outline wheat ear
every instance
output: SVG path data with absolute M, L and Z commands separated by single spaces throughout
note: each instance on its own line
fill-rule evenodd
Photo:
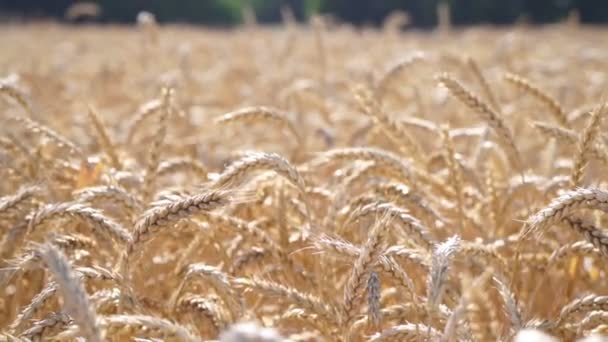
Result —
M 88 341 L 99 342 L 103 341 L 101 332 L 97 324 L 95 313 L 90 305 L 88 296 L 80 279 L 73 270 L 67 258 L 55 247 L 49 244 L 40 247 L 41 256 L 50 272 L 58 285 L 58 289 L 62 296 L 64 309 L 66 313 L 70 315 L 74 321 L 79 327 L 80 335 Z
M 534 85 L 529 81 L 521 76 L 510 73 L 504 75 L 505 80 L 528 93 L 548 107 L 558 123 L 567 129 L 569 126 L 568 120 L 565 111 L 558 101 L 538 87 Z
M 487 104 L 450 75 L 448 74 L 442 74 L 436 78 L 457 98 L 465 104 L 471 109 L 478 113 L 489 125 L 494 131 L 500 139 L 501 142 L 509 153 L 512 161 L 518 169 L 522 167 L 521 162 L 521 158 L 515 143 L 511 132 L 504 122 L 500 115 Z
M 88 107 L 88 115 L 95 130 L 98 136 L 100 144 L 106 154 L 110 160 L 112 166 L 117 169 L 120 170 L 122 167 L 121 163 L 113 143 L 107 130 L 105 125 L 99 116 L 96 110 L 90 104 Z
M 581 189 L 571 190 L 556 198 L 545 208 L 530 217 L 524 226 L 520 234 L 524 237 L 533 232 L 537 232 L 542 233 L 551 226 L 557 223 L 567 216 L 573 211 L 580 209 L 599 209 L 604 211 L 608 210 L 608 192 L 600 189 L 592 188 L 579 188 Z
M 348 330 L 354 318 L 357 308 L 358 310 L 357 299 L 363 292 L 372 268 L 378 261 L 383 252 L 383 247 L 386 237 L 386 232 L 388 228 L 388 224 L 390 220 L 388 216 L 385 216 L 377 221 L 371 230 L 363 247 L 352 269 L 349 277 L 344 287 L 344 295 L 341 322 L 343 327 Z
M 600 130 L 601 121 L 604 114 L 604 104 L 598 109 L 593 111 L 587 125 L 581 134 L 578 141 L 578 150 L 573 163 L 571 175 L 571 185 L 574 187 L 580 186 L 582 179 L 584 170 L 588 162 L 586 157 L 594 143 L 595 138 Z

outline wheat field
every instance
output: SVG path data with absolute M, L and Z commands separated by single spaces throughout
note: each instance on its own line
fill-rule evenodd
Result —
M 72 26 L 49 23 L 5 24 L 0 28 L 0 175 L 0 341 L 450 341 L 601 341 L 600 335 L 608 332 L 608 274 L 604 267 L 608 251 L 608 154 L 604 103 L 608 81 L 608 31 L 566 23 L 542 27 L 516 26 L 505 28 L 482 27 L 428 31 L 399 31 L 390 22 L 380 29 L 354 28 L 318 18 L 309 25 L 297 24 L 287 17 L 280 27 L 250 25 L 228 30 L 157 24 L 150 14 L 142 14 L 134 26 Z

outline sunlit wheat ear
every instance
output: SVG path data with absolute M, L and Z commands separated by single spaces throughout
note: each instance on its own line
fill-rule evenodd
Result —
M 491 266 L 501 272 L 505 272 L 509 269 L 505 259 L 500 255 L 495 247 L 473 242 L 463 241 L 460 245 L 458 252 L 458 255 L 468 258 L 478 259 L 488 266 Z
M 0 286 L 4 285 L 8 282 L 17 274 L 41 267 L 42 261 L 38 248 L 34 244 L 26 247 L 24 253 L 14 259 L 8 260 L 6 262 L 6 267 L 0 269 Z M 65 253 L 73 252 L 79 249 L 82 250 L 88 250 L 96 247 L 96 243 L 94 240 L 82 235 L 58 235 L 49 240 L 51 244 L 59 248 Z
M 446 285 L 445 281 L 454 255 L 458 250 L 460 245 L 460 238 L 456 235 L 437 245 L 433 253 L 430 272 L 427 281 L 427 305 L 429 310 L 434 310 L 441 302 Z
M 417 117 L 403 117 L 405 118 L 400 118 L 399 123 L 406 127 L 414 129 L 421 133 L 437 135 L 439 134 L 439 127 L 435 122 Z
M 608 192 L 600 189 L 592 188 L 580 188 L 565 193 L 552 201 L 548 206 L 529 218 L 521 232 L 521 237 L 526 237 L 533 232 L 542 233 L 555 224 L 559 222 L 573 211 L 581 209 L 598 209 L 604 211 L 608 210 Z
M 272 252 L 258 247 L 253 247 L 251 250 L 247 251 L 240 256 L 236 257 L 229 270 L 229 274 L 238 274 L 251 267 L 255 265 L 260 265 L 269 261 L 270 257 L 272 257 Z
M 69 202 L 64 203 L 50 204 L 45 206 L 31 215 L 28 224 L 27 231 L 31 233 L 38 227 L 54 219 L 65 218 L 76 218 L 88 223 L 94 231 L 102 236 L 106 236 L 120 244 L 128 244 L 131 240 L 131 235 L 122 225 L 106 216 L 100 211 L 79 203 Z
M 566 143 L 573 144 L 577 142 L 578 138 L 577 133 L 573 130 L 562 127 L 556 124 L 546 122 L 542 121 L 533 121 L 532 124 L 534 127 L 544 134 L 548 136 L 557 138 L 561 140 L 561 142 Z
M 33 197 L 40 190 L 39 186 L 34 185 L 32 186 L 25 186 L 20 188 L 15 194 L 2 197 L 0 197 L 0 214 L 17 208 L 23 203 L 27 201 Z
M 98 342 L 102 342 L 102 334 L 97 324 L 95 312 L 91 310 L 88 297 L 83 285 L 66 258 L 57 248 L 51 245 L 43 245 L 40 249 L 42 259 L 58 285 L 58 289 L 62 296 L 64 310 L 69 314 L 79 327 L 79 334 L 89 341 Z
M 550 256 L 547 262 L 548 266 L 559 265 L 559 264 L 577 257 L 601 257 L 601 251 L 592 244 L 586 241 L 578 241 L 573 243 L 565 245 L 554 251 Z
M 562 307 L 558 319 L 558 324 L 562 322 L 571 318 L 571 316 L 580 313 L 591 312 L 589 311 L 597 310 L 608 311 L 608 296 L 601 296 L 592 294 L 574 300 Z
M 396 178 L 406 181 L 407 185 L 415 189 L 416 185 L 415 179 L 409 163 L 398 156 L 388 151 L 375 148 L 362 147 L 360 148 L 352 147 L 354 148 L 348 148 L 328 150 L 319 154 L 317 157 L 310 162 L 310 167 L 321 166 L 333 162 L 362 160 L 371 161 L 386 169 L 387 173 Z
M 403 227 L 405 231 L 405 235 L 412 238 L 416 243 L 425 249 L 432 250 L 435 243 L 434 239 L 431 235 L 429 229 L 422 224 L 419 220 L 412 216 L 405 210 L 390 203 L 372 203 L 365 206 L 352 212 L 349 220 L 356 220 L 356 219 L 372 215 L 385 215 L 391 218 L 391 223 L 397 223 Z
M 595 327 L 599 326 L 608 322 L 608 312 L 604 311 L 592 311 L 587 315 L 578 323 L 578 327 L 577 334 L 580 335 L 585 331 Z M 580 341 L 583 342 L 600 342 L 604 340 L 601 336 L 597 335 L 595 339 L 591 338 Z
M 350 273 L 350 275 L 344 287 L 344 296 L 342 308 L 341 324 L 344 329 L 348 330 L 353 321 L 356 312 L 359 307 L 358 298 L 363 292 L 372 269 L 378 261 L 384 250 L 384 246 L 387 236 L 388 226 L 391 220 L 390 216 L 385 215 L 375 223 L 372 229 L 371 229 L 359 255 Z
M 227 113 L 215 119 L 214 121 L 217 125 L 238 124 L 236 123 L 245 124 L 250 124 L 258 122 L 267 122 L 276 124 L 283 128 L 286 128 L 295 139 L 300 142 L 301 138 L 294 124 L 287 116 L 287 115 L 278 109 L 270 107 L 258 106 L 260 107 L 248 107 L 235 111 Z
M 66 150 L 71 154 L 81 157 L 84 155 L 82 149 L 73 142 L 56 131 L 51 128 L 29 118 L 22 116 L 15 116 L 10 119 L 18 122 L 24 126 L 27 130 L 41 137 L 46 138 L 54 143 L 57 147 L 62 148 Z
M 593 111 L 587 125 L 581 134 L 578 140 L 578 150 L 573 163 L 571 174 L 571 185 L 574 187 L 580 186 L 585 168 L 588 162 L 587 156 L 590 150 L 594 146 L 594 141 L 600 129 L 601 123 L 605 110 L 605 103 L 601 107 Z
M 2 79 L 0 82 L 0 94 L 4 94 L 8 97 L 12 99 L 19 104 L 29 117 L 33 117 L 33 114 L 31 106 L 23 91 L 16 87 L 11 81 L 12 80 Z
M 73 251 L 79 249 L 91 249 L 95 248 L 97 244 L 95 240 L 85 235 L 79 234 L 63 234 L 59 235 L 53 234 L 49 242 L 56 246 L 57 246 L 63 250 L 69 251 Z
M 435 329 L 426 326 L 422 324 L 418 324 L 406 323 L 408 324 L 397 325 L 383 330 L 371 336 L 369 340 L 370 342 L 397 341 L 423 341 L 430 336 L 430 340 L 437 341 L 442 338 L 443 334 Z
M 258 279 L 242 278 L 237 278 L 231 281 L 236 288 L 249 289 L 256 291 L 265 296 L 275 297 L 279 300 L 294 304 L 295 305 L 318 315 L 331 324 L 337 324 L 336 313 L 334 307 L 329 305 L 322 300 L 310 294 L 301 292 L 283 285 Z
M 61 312 L 56 312 L 58 313 L 53 313 L 40 320 L 34 322 L 31 327 L 23 332 L 20 336 L 33 341 L 37 340 L 41 340 L 45 334 L 49 334 L 49 330 L 60 329 L 73 323 L 73 321 L 71 317 L 65 313 Z
M 293 166 L 283 157 L 275 153 L 252 152 L 228 166 L 212 184 L 212 188 L 223 188 L 227 186 L 236 187 L 247 177 L 253 172 L 263 170 L 272 170 L 286 179 L 303 192 L 305 191 L 305 184 L 304 180 L 300 175 L 297 169 Z
M 108 313 L 113 309 L 114 309 L 118 306 L 116 304 L 125 296 L 118 288 L 113 288 L 111 289 L 107 289 L 101 290 L 91 294 L 90 301 L 95 311 L 100 315 Z M 127 305 L 122 307 L 127 308 Z
M 398 183 L 392 183 L 383 183 L 379 184 L 374 188 L 377 192 L 399 205 L 403 205 L 412 206 L 419 209 L 432 220 L 437 220 L 442 223 L 446 221 L 437 210 L 434 209 L 429 201 L 419 194 L 415 193 L 406 185 Z
M 500 112 L 500 107 L 495 95 L 491 87 L 479 66 L 475 59 L 471 57 L 467 57 L 466 62 L 476 80 L 479 84 L 486 99 L 493 108 L 499 112 Z
M 376 83 L 375 89 L 376 95 L 381 103 L 384 97 L 390 93 L 391 89 L 389 86 L 393 81 L 397 80 L 400 75 L 408 69 L 412 67 L 421 62 L 425 61 L 426 58 L 424 54 L 420 52 L 418 52 L 397 62 L 388 68 L 386 70 L 378 79 Z
M 347 166 L 341 170 L 336 171 L 340 176 L 344 176 L 336 190 L 329 198 L 329 207 L 323 223 L 330 230 L 336 229 L 332 227 L 339 227 L 344 224 L 343 219 L 351 208 L 356 208 L 370 203 L 377 202 L 378 198 L 375 196 L 367 194 L 360 195 L 353 199 L 349 199 L 349 190 L 356 185 L 359 181 L 363 181 L 373 173 L 377 165 L 373 162 L 354 162 L 351 166 Z
M 392 280 L 396 282 L 401 289 L 399 290 L 407 290 L 408 292 L 407 296 L 416 304 L 418 300 L 416 292 L 416 288 L 413 281 L 407 273 L 403 269 L 393 258 L 389 257 L 382 256 L 379 263 L 378 268 L 381 271 L 386 275 Z
M 563 127 L 568 128 L 569 126 L 568 120 L 565 111 L 558 101 L 538 87 L 530 83 L 529 81 L 522 77 L 511 73 L 508 73 L 503 76 L 505 80 L 531 95 L 549 108 L 556 121 Z
M 378 271 L 381 271 L 400 284 L 402 288 L 408 290 L 411 297 L 415 297 L 415 287 L 412 280 L 402 268 L 393 258 L 402 256 L 398 253 L 405 254 L 403 250 L 397 251 L 394 249 L 400 249 L 398 245 L 391 248 L 387 249 L 385 254 L 379 257 Z M 333 256 L 342 258 L 353 259 L 358 258 L 362 252 L 362 248 L 351 244 L 345 241 L 324 236 L 319 236 L 314 239 L 316 248 Z M 420 264 L 424 264 L 423 257 L 413 252 L 415 256 L 411 258 L 414 263 Z
M 73 194 L 77 201 L 82 202 L 112 204 L 119 204 L 125 208 L 127 212 L 136 213 L 140 212 L 143 207 L 143 203 L 135 196 L 120 186 L 112 185 L 106 185 L 104 186 L 97 186 L 80 189 Z
M 411 317 L 430 320 L 434 326 L 440 327 L 447 323 L 448 318 L 452 315 L 452 310 L 443 305 L 439 306 L 437 311 L 430 318 L 422 311 L 425 311 L 425 307 L 423 303 L 406 303 L 404 304 L 397 304 L 386 306 L 379 311 L 383 321 L 395 321 L 412 319 Z M 369 321 L 368 317 L 363 317 L 354 323 L 351 332 L 352 332 L 351 336 L 356 336 L 357 333 L 361 333 L 361 329 L 365 328 L 366 325 L 369 325 Z
M 127 247 L 127 253 L 131 254 L 136 251 L 139 246 L 148 241 L 163 228 L 167 228 L 178 221 L 195 215 L 200 212 L 207 212 L 224 206 L 230 203 L 239 202 L 238 193 L 233 191 L 212 191 L 204 193 L 174 200 L 166 200 L 159 203 L 142 214 L 135 225 L 132 235 L 132 241 Z
M 584 238 L 595 247 L 597 248 L 604 257 L 608 257 L 608 234 L 604 228 L 597 227 L 588 221 L 574 216 L 568 216 L 570 217 L 565 217 L 562 221 L 565 225 L 583 235 Z
M 533 126 L 545 135 L 558 139 L 559 143 L 574 146 L 578 143 L 578 136 L 576 132 L 556 125 L 543 122 L 533 122 Z M 599 161 L 608 166 L 608 154 L 601 144 L 597 143 L 590 143 L 586 148 L 584 157 L 588 160 L 594 159 Z
M 444 73 L 437 77 L 437 80 L 443 84 L 451 93 L 473 111 L 480 115 L 482 119 L 488 123 L 503 144 L 516 168 L 521 168 L 521 157 L 515 143 L 512 132 L 506 125 L 500 115 L 473 93 L 467 89 L 459 82 L 450 75 Z
M 50 282 L 37 294 L 32 299 L 30 303 L 20 311 L 16 318 L 9 327 L 9 330 L 13 332 L 19 332 L 22 326 L 34 316 L 45 304 L 49 300 L 54 296 L 58 289 L 58 284 L 54 282 Z
M 502 298 L 503 302 L 503 307 L 506 314 L 511 324 L 510 329 L 514 332 L 519 331 L 523 326 L 524 321 L 522 316 L 523 316 L 521 308 L 514 294 L 509 287 L 507 283 L 503 280 L 501 276 L 497 275 L 493 279 L 497 289 Z
M 399 245 L 395 245 L 388 248 L 385 254 L 392 257 L 401 262 L 405 261 L 414 264 L 427 271 L 430 269 L 430 263 L 431 257 L 427 254 L 418 249 L 405 248 L 405 247 Z
M 322 332 L 327 336 L 333 338 L 339 338 L 335 333 L 335 331 L 329 331 L 323 323 L 318 321 L 318 315 L 311 314 L 304 310 L 298 308 L 294 308 L 287 311 L 283 313 L 278 317 L 275 320 L 272 325 L 273 326 L 279 328 L 283 324 L 287 323 L 287 321 L 297 321 L 301 324 L 303 323 L 309 325 Z
M 402 153 L 419 162 L 422 162 L 421 149 L 415 141 L 399 122 L 396 121 L 391 118 L 382 111 L 381 105 L 374 95 L 370 93 L 361 87 L 355 88 L 355 98 L 358 102 L 359 106 L 364 114 L 372 118 L 373 121 L 380 126 L 382 130 L 386 132 L 393 143 Z
M 118 336 L 124 333 L 132 332 L 140 335 L 166 339 L 170 340 L 184 342 L 197 341 L 201 339 L 186 328 L 168 320 L 152 316 L 136 315 L 118 315 L 99 316 L 99 326 L 104 329 L 107 336 Z
M 265 247 L 272 253 L 281 257 L 286 257 L 285 252 L 275 241 L 272 236 L 267 233 L 260 224 L 260 221 L 246 221 L 233 216 L 210 213 L 206 213 L 205 218 L 209 223 L 217 226 L 221 229 L 225 229 L 229 231 L 234 231 L 242 235 L 246 238 L 261 244 Z
M 456 341 L 459 333 L 460 328 L 459 323 L 464 318 L 466 311 L 465 304 L 465 299 L 462 295 L 459 301 L 449 315 L 444 326 L 442 338 L 438 341 L 443 342 L 449 342 Z
M 214 288 L 226 304 L 234 321 L 238 320 L 242 317 L 244 309 L 242 300 L 236 291 L 232 287 L 228 275 L 222 272 L 215 267 L 199 263 L 200 264 L 190 264 L 188 267 L 183 279 L 178 288 L 173 295 L 171 306 L 171 307 L 175 307 L 180 294 L 188 281 L 192 281 L 198 277 L 208 281 Z
M 189 313 L 194 321 L 204 320 L 210 322 L 211 326 L 215 329 L 214 333 L 224 330 L 226 326 L 230 324 L 216 302 L 201 296 L 191 295 L 181 297 L 176 306 L 176 311 L 181 314 Z
M 89 105 L 88 108 L 88 115 L 91 122 L 96 132 L 101 146 L 110 161 L 112 166 L 117 169 L 121 169 L 122 167 L 121 162 L 111 138 L 107 130 L 105 125 L 95 109 L 95 108 Z
M 159 99 L 153 99 L 141 105 L 137 111 L 134 117 L 128 125 L 127 131 L 126 144 L 128 145 L 132 144 L 136 133 L 141 127 L 146 119 L 159 111 L 162 107 L 162 101 Z

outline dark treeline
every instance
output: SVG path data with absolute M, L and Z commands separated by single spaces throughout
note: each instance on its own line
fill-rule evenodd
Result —
M 437 4 L 444 1 L 450 4 L 452 24 L 461 25 L 486 23 L 499 24 L 510 24 L 522 19 L 536 23 L 546 23 L 562 20 L 575 10 L 578 12 L 580 20 L 585 23 L 608 23 L 608 0 L 98 0 L 97 2 L 102 11 L 95 20 L 102 22 L 132 22 L 139 11 L 146 10 L 154 13 L 160 22 L 187 22 L 214 25 L 234 25 L 242 21 L 242 11 L 246 5 L 254 9 L 258 21 L 268 23 L 280 21 L 282 7 L 289 6 L 298 20 L 304 20 L 314 13 L 328 13 L 341 20 L 359 24 L 375 25 L 381 23 L 389 13 L 395 10 L 406 11 L 409 15 L 411 25 L 422 27 L 431 27 L 437 25 Z M 47 18 L 63 19 L 67 8 L 75 2 L 71 0 L 0 0 L 0 19 L 5 20 Z

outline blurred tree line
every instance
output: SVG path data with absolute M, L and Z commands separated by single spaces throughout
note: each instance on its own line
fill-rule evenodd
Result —
M 248 6 L 253 9 L 259 22 L 269 23 L 281 21 L 281 7 L 289 6 L 298 20 L 305 20 L 314 13 L 328 13 L 341 20 L 359 24 L 379 25 L 389 13 L 395 10 L 408 11 L 410 24 L 420 27 L 434 27 L 437 23 L 437 5 L 441 2 L 447 2 L 451 10 L 451 22 L 457 25 L 476 24 L 482 23 L 509 24 L 523 18 L 531 22 L 545 23 L 558 21 L 566 17 L 573 10 L 578 10 L 581 22 L 592 23 L 608 22 L 608 0 L 172 0 L 99 0 L 94 2 L 100 6 L 101 12 L 97 20 L 104 22 L 133 22 L 138 12 L 144 10 L 154 13 L 159 21 L 186 22 L 201 23 L 211 25 L 233 25 L 242 21 L 243 8 Z M 0 0 L 0 19 L 31 18 L 63 18 L 67 8 L 75 2 L 74 0 Z

